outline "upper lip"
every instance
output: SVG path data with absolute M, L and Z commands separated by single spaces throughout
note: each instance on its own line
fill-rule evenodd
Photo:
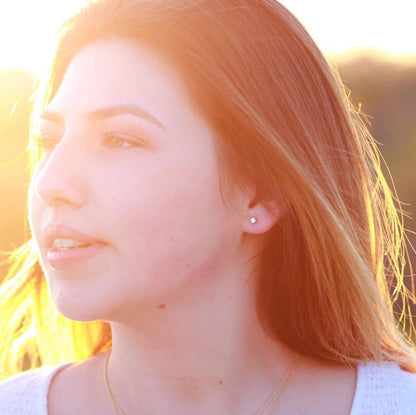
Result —
M 64 224 L 50 224 L 45 227 L 42 237 L 49 249 L 53 244 L 54 240 L 68 238 L 78 240 L 85 244 L 92 244 L 103 243 L 103 241 L 98 240 L 76 229 Z

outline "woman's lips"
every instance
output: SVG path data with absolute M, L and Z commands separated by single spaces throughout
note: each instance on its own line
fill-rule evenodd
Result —
M 61 250 L 55 250 L 51 248 L 47 251 L 46 257 L 48 262 L 53 268 L 57 269 L 64 268 L 75 263 L 76 262 L 90 258 L 96 255 L 105 245 L 104 243 L 96 243 L 98 244 L 86 245 L 88 246 Z
M 49 224 L 44 230 L 42 236 L 47 249 L 46 257 L 48 262 L 52 267 L 57 269 L 66 267 L 76 262 L 90 258 L 96 255 L 106 244 L 102 241 L 96 239 L 72 227 L 62 224 Z

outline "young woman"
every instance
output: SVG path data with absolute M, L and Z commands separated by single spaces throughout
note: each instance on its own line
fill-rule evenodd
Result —
M 392 299 L 406 298 L 403 277 L 404 256 L 403 233 L 391 193 L 381 172 L 376 146 L 351 105 L 332 70 L 299 22 L 276 0 L 106 0 L 94 2 L 68 21 L 64 27 L 39 113 L 34 118 L 32 144 L 35 166 L 29 199 L 29 218 L 34 239 L 15 255 L 16 262 L 1 292 L 1 366 L 6 376 L 31 368 L 0 384 L 0 414 L 89 414 L 340 414 L 414 414 L 416 410 L 415 350 L 393 316 Z

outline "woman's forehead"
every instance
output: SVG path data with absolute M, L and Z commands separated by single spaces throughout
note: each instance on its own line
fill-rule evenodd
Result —
M 190 114 L 196 115 L 182 79 L 172 66 L 148 47 L 140 45 L 121 39 L 109 39 L 93 43 L 86 46 L 77 53 L 69 64 L 55 95 L 49 104 L 46 113 L 85 114 L 100 114 L 108 110 L 134 113 L 150 120 L 159 125 L 164 125 L 163 118 L 170 120 L 186 119 Z
M 165 62 L 155 53 L 148 48 L 122 39 L 113 39 L 92 43 L 83 48 L 73 57 L 66 70 L 62 82 L 59 87 L 57 94 L 64 92 L 68 96 L 76 97 L 92 89 L 101 103 L 105 98 L 112 99 L 113 95 L 130 97 L 131 96 L 137 97 L 138 93 L 152 95 L 163 94 L 166 100 L 173 93 L 177 99 L 183 98 L 185 94 L 181 87 L 181 79 L 174 69 Z

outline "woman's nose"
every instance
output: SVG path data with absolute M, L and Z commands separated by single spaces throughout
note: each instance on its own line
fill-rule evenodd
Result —
M 86 199 L 86 177 L 84 173 L 86 167 L 88 167 L 85 158 L 82 157 L 81 152 L 77 152 L 72 148 L 69 137 L 61 140 L 52 151 L 40 164 L 38 170 L 35 174 L 34 190 L 38 197 L 47 205 L 52 207 L 65 206 L 79 207 L 83 205 Z

